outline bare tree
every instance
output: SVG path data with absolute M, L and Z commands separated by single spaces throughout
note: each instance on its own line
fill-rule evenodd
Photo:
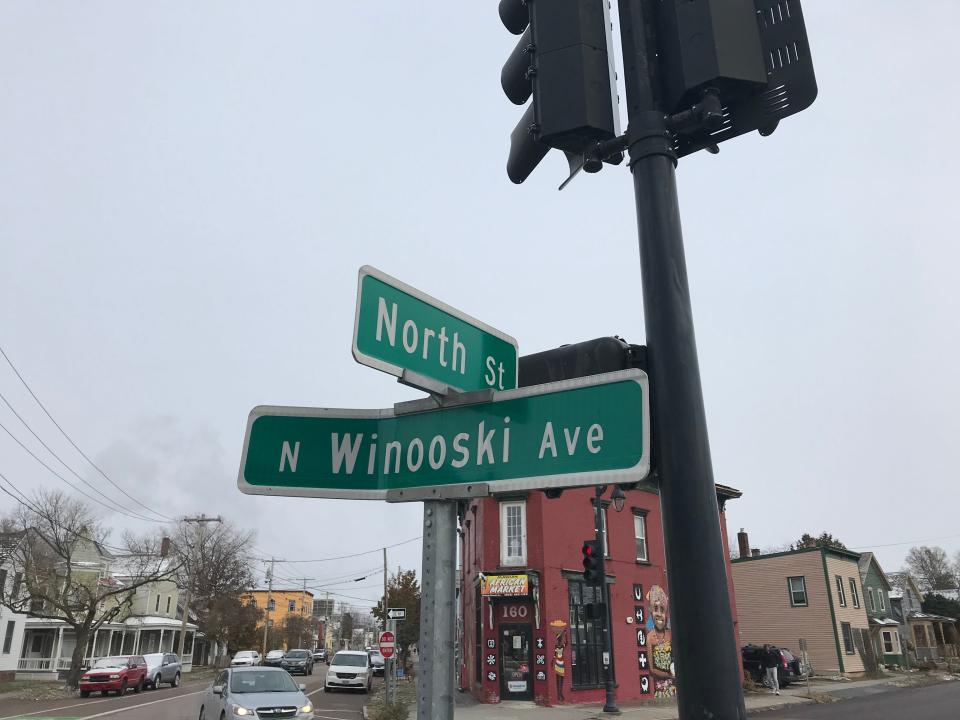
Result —
M 175 579 L 181 590 L 190 589 L 190 610 L 197 615 L 199 629 L 211 640 L 229 644 L 239 633 L 243 634 L 250 619 L 240 602 L 240 595 L 253 587 L 253 562 L 251 557 L 254 532 L 241 530 L 229 521 L 225 521 L 209 527 L 183 522 L 175 530 L 172 546 L 178 567 Z
M 61 620 L 74 630 L 76 639 L 67 680 L 68 686 L 77 687 L 89 639 L 99 627 L 127 614 L 140 587 L 170 577 L 169 563 L 160 557 L 159 544 L 155 539 L 124 536 L 123 546 L 108 550 L 105 544 L 108 534 L 87 505 L 62 493 L 41 491 L 9 517 L 6 525 L 18 538 L 9 551 L 7 562 L 22 580 L 21 590 L 0 598 L 0 602 L 13 611 L 39 618 Z
M 925 592 L 956 588 L 956 578 L 945 551 L 939 547 L 918 546 L 911 548 L 906 557 L 906 562 L 909 572 L 917 579 L 921 589 Z

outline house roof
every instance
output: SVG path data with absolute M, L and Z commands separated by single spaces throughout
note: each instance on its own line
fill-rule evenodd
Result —
M 891 583 L 879 564 L 875 556 L 872 552 L 865 552 L 860 555 L 858 563 L 861 580 L 865 581 L 869 571 L 869 567 L 871 563 L 875 566 L 878 574 L 884 583 L 889 592 L 892 588 Z
M 909 585 L 911 589 L 919 600 L 922 600 L 924 596 L 921 592 L 910 574 L 906 572 L 901 571 L 887 574 L 887 578 L 893 588 L 889 597 L 898 598 L 902 598 L 904 589 Z
M 833 555 L 858 562 L 860 555 L 857 553 L 832 547 L 825 547 L 816 546 L 812 547 L 805 547 L 797 549 L 738 558 L 732 559 L 732 563 L 746 562 L 774 558 L 783 556 L 814 552 Z

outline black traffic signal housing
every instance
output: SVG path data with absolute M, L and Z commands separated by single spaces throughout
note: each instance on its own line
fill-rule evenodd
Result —
M 582 167 L 590 171 L 599 170 L 599 161 L 585 165 L 585 158 L 598 143 L 610 140 L 620 134 L 613 56 L 609 0 L 500 0 L 499 13 L 506 29 L 522 37 L 501 71 L 501 85 L 511 102 L 522 106 L 532 96 L 532 102 L 511 135 L 511 146 L 507 164 L 508 177 L 515 183 L 522 183 L 552 147 L 566 152 L 572 172 Z M 609 161 L 618 162 L 614 154 Z
M 705 148 L 715 153 L 720 142 L 756 130 L 762 135 L 772 134 L 781 119 L 806 109 L 816 98 L 817 88 L 800 0 L 661 0 L 658 6 L 656 29 L 658 52 L 657 71 L 663 110 L 673 119 L 674 148 L 678 158 Z M 698 115 L 689 111 L 702 105 L 710 108 L 711 122 L 684 122 Z
M 605 574 L 605 569 L 602 545 L 601 541 L 595 540 L 585 540 L 582 546 L 582 553 L 583 557 L 582 561 L 584 569 L 583 576 L 584 582 L 590 585 L 599 585 L 604 582 Z

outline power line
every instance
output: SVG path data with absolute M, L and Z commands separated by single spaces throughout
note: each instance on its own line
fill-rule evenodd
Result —
M 58 462 L 78 479 L 102 497 L 117 506 L 129 512 L 139 514 L 139 511 L 123 505 L 106 495 L 80 475 L 69 465 L 51 448 L 43 440 L 23 418 L 16 410 L 2 393 L 0 393 L 0 398 L 12 413 L 35 438 Z M 11 431 L 4 426 L 3 429 L 13 438 Z M 155 514 L 160 515 L 144 506 L 146 509 Z M 154 522 L 165 522 L 163 521 L 150 520 Z M 25 447 L 21 442 L 21 447 Z
M 130 518 L 150 522 L 164 522 L 155 519 L 143 516 L 118 504 L 81 478 L 83 482 L 109 502 L 113 503 L 112 507 L 101 500 L 92 496 L 68 480 L 42 460 L 0 421 L 0 428 L 19 445 L 22 449 L 47 470 L 62 481 L 69 487 L 82 495 L 92 502 L 114 512 L 118 512 Z
M 113 500 L 115 507 L 110 507 L 100 500 L 88 494 L 80 488 L 72 483 L 48 465 L 31 450 L 18 438 L 0 421 L 0 429 L 2 429 L 26 452 L 41 465 L 71 488 L 93 502 L 105 508 L 114 512 L 118 512 L 133 519 L 151 522 L 164 522 L 152 518 L 146 517 L 124 509 Z M 94 492 L 99 492 L 94 488 Z M 87 481 L 83 481 L 88 485 Z
M 852 547 L 851 550 L 869 550 L 873 548 L 891 547 L 907 545 L 914 545 L 922 543 L 935 542 L 949 539 L 960 538 L 960 534 L 954 534 L 956 535 L 951 535 L 921 540 L 914 540 L 901 542 L 869 545 Z
M 372 550 L 346 555 L 332 557 L 313 559 L 289 559 L 277 560 L 280 562 L 289 563 L 317 563 L 358 557 L 382 551 L 384 546 Z M 387 548 L 399 547 L 421 539 L 421 535 L 400 542 L 385 546 Z M 269 561 L 269 558 L 254 558 L 263 561 Z
M 0 353 L 37 404 L 48 418 L 70 444 L 101 476 L 133 502 L 143 507 L 147 507 L 128 493 L 108 476 L 97 464 L 92 461 L 57 422 L 37 396 L 0 345 Z M 165 520 L 173 522 L 174 518 L 166 516 L 156 511 L 149 510 Z

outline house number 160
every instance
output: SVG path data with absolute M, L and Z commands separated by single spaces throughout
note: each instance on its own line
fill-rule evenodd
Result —
M 526 606 L 508 605 L 502 606 L 502 612 L 501 619 L 508 619 L 527 618 L 529 611 Z

